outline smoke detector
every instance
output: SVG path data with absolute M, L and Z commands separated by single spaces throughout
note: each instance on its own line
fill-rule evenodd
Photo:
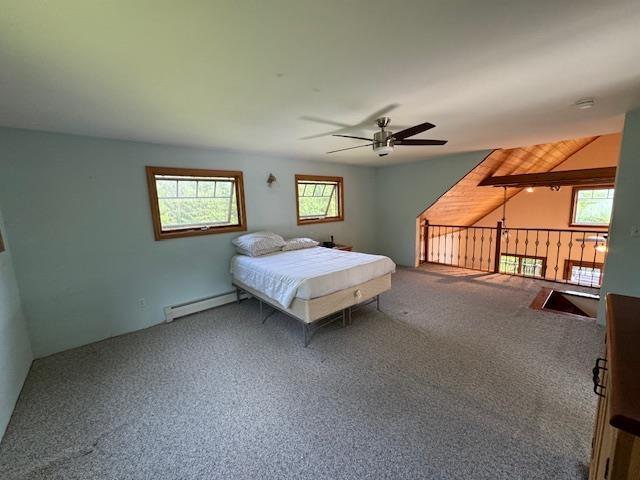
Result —
M 575 107 L 582 110 L 587 109 L 589 109 L 593 107 L 595 103 L 594 99 L 590 97 L 586 97 L 588 98 L 582 98 L 576 101 L 574 104 Z

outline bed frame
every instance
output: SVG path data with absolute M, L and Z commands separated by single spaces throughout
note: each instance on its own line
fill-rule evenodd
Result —
M 303 343 L 306 348 L 313 333 L 319 328 L 340 319 L 344 325 L 351 321 L 351 314 L 353 310 L 370 303 L 376 302 L 376 308 L 380 311 L 379 295 L 391 288 L 391 275 L 390 273 L 361 284 L 341 290 L 325 296 L 307 300 L 295 298 L 289 308 L 282 307 L 273 299 L 234 278 L 232 283 L 236 288 L 238 304 L 241 300 L 241 294 L 244 292 L 258 299 L 260 303 L 260 314 L 263 324 L 269 316 L 278 311 L 296 319 L 302 323 L 303 331 Z M 268 314 L 263 317 L 263 303 L 274 309 Z

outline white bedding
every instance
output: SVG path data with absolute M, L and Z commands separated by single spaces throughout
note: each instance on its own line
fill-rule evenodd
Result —
M 395 271 L 395 263 L 387 257 L 319 247 L 305 249 L 275 253 L 257 257 L 238 255 L 234 256 L 231 262 L 231 272 L 234 277 L 246 285 L 265 294 L 287 308 L 296 297 L 307 300 L 327 295 L 374 279 Z

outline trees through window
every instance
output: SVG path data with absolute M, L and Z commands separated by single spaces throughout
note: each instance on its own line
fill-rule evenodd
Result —
M 340 221 L 344 220 L 343 207 L 343 200 L 344 196 L 343 187 L 343 177 L 337 177 L 319 176 L 305 175 L 296 175 L 295 177 L 297 216 L 297 221 L 299 225 L 304 224 Z
M 156 240 L 176 237 L 246 230 L 242 172 L 194 169 L 147 167 L 148 183 Z

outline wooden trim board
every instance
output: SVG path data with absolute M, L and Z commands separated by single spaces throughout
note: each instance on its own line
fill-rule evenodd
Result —
M 525 187 L 558 186 L 584 185 L 603 184 L 614 184 L 616 172 L 616 167 L 603 167 L 599 168 L 560 171 L 556 171 L 500 176 L 491 176 L 487 177 L 477 184 L 479 186 L 510 187 L 520 188 Z

